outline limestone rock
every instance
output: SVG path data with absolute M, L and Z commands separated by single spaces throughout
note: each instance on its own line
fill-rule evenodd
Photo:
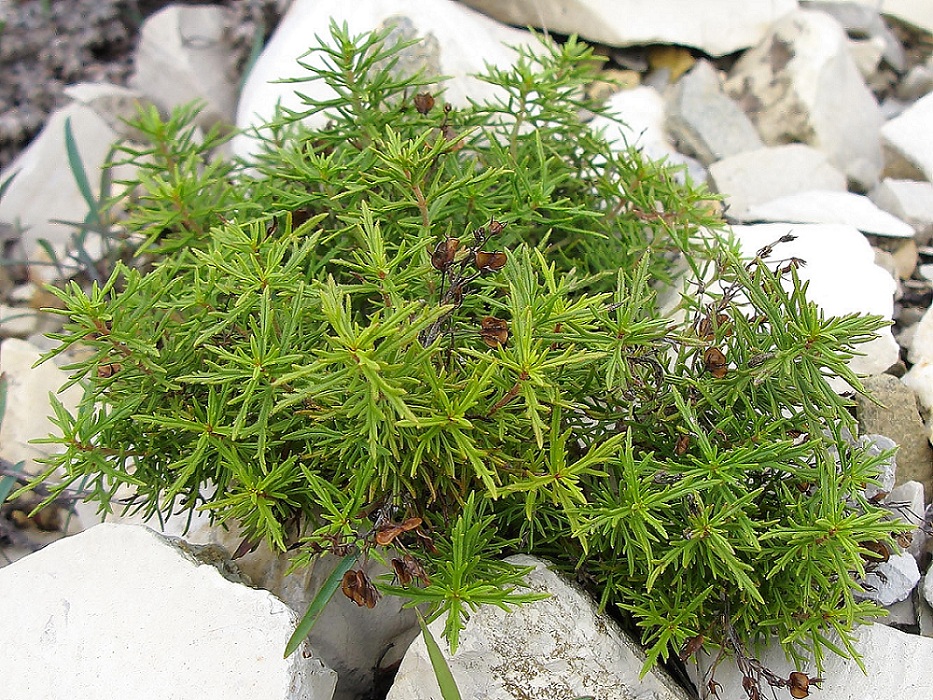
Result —
M 722 158 L 763 147 L 755 128 L 743 111 L 724 93 L 717 72 L 708 61 L 698 61 L 692 70 L 679 80 L 667 101 L 666 128 L 677 144 L 680 152 L 693 156 L 706 166 Z
M 916 241 L 922 245 L 930 242 L 933 237 L 933 185 L 929 182 L 885 178 L 869 195 L 870 199 L 880 208 L 899 218 L 913 227 Z
M 733 231 L 745 255 L 752 258 L 759 249 L 792 232 L 798 238 L 790 243 L 783 243 L 775 248 L 775 256 L 803 258 L 807 264 L 798 270 L 801 280 L 809 281 L 808 298 L 820 306 L 828 317 L 856 313 L 878 314 L 887 319 L 892 317 L 895 282 L 886 271 L 874 264 L 874 254 L 865 237 L 854 227 L 828 224 L 762 224 L 750 226 L 734 226 Z M 849 361 L 850 368 L 858 374 L 869 375 L 881 373 L 898 360 L 898 347 L 890 330 L 886 328 L 879 331 L 879 338 L 858 347 L 863 354 Z M 845 390 L 845 383 L 835 382 L 837 390 Z
M 28 260 L 36 260 L 40 249 L 37 242 L 44 239 L 65 259 L 76 228 L 64 222 L 83 222 L 88 212 L 88 207 L 69 168 L 65 142 L 65 125 L 69 122 L 94 195 L 99 196 L 99 173 L 118 134 L 94 109 L 82 104 L 72 103 L 53 113 L 40 133 L 32 142 L 0 175 L 0 182 L 16 174 L 0 202 L 0 220 L 20 228 L 22 253 Z M 88 245 L 92 250 L 100 247 L 99 236 L 88 233 Z
M 846 191 L 846 177 L 827 161 L 825 154 L 803 144 L 788 145 L 762 148 L 725 158 L 709 166 L 709 180 L 712 190 L 724 194 L 728 216 L 741 219 L 746 216 L 749 208 L 784 196 L 811 190 Z
M 925 600 L 929 606 L 933 607 L 933 575 L 928 574 L 924 578 L 922 589 L 922 593 Z
M 913 340 L 908 358 L 911 363 L 918 364 L 924 361 L 929 363 L 933 363 L 933 310 L 928 309 L 924 314 L 919 323 Z
M 888 494 L 894 489 L 896 475 L 896 459 L 892 456 L 879 465 L 879 472 L 876 478 L 878 484 L 867 484 L 864 491 L 866 498 L 870 499 L 880 494 Z M 859 445 L 864 448 L 869 455 L 876 456 L 886 451 L 892 450 L 898 447 L 894 440 L 884 435 L 868 433 L 859 436 Z
M 863 658 L 865 672 L 855 662 L 826 652 L 825 667 L 820 675 L 825 679 L 819 690 L 809 695 L 816 700 L 865 700 L 869 698 L 898 698 L 904 700 L 917 700 L 933 696 L 933 639 L 907 634 L 889 626 L 874 624 L 859 627 L 856 632 L 857 638 L 855 646 Z M 817 675 L 814 663 L 796 665 L 788 661 L 783 651 L 777 643 L 771 643 L 755 656 L 767 667 L 786 680 L 794 670 L 807 672 L 812 676 Z M 716 668 L 715 679 L 723 685 L 719 692 L 721 698 L 739 699 L 747 697 L 742 685 L 742 676 L 733 661 L 727 659 Z M 766 683 L 762 697 L 769 697 Z M 778 697 L 790 697 L 785 689 Z M 703 661 L 708 668 L 708 658 Z
M 890 555 L 889 560 L 878 563 L 867 575 L 861 584 L 865 587 L 864 593 L 859 593 L 857 597 L 874 601 L 883 606 L 892 605 L 907 598 L 920 580 L 920 573 L 916 561 L 912 555 L 905 552 Z
M 878 433 L 886 435 L 895 441 L 899 447 L 896 457 L 897 467 L 896 485 L 911 481 L 918 481 L 923 484 L 929 497 L 933 497 L 933 452 L 927 439 L 927 434 L 917 407 L 917 397 L 906 382 L 885 373 L 877 376 L 864 378 L 863 383 L 867 391 L 878 403 L 873 402 L 863 395 L 856 394 L 857 415 L 860 431 L 864 433 Z
M 698 161 L 677 152 L 669 141 L 664 126 L 665 112 L 664 99 L 655 88 L 644 85 L 618 92 L 609 99 L 605 106 L 613 119 L 599 116 L 590 121 L 594 130 L 602 131 L 609 142 L 619 148 L 635 147 L 652 160 L 665 160 L 672 165 L 683 165 L 692 179 L 701 183 L 706 177 L 706 171 Z
M 915 235 L 913 227 L 877 207 L 867 197 L 849 192 L 826 190 L 811 190 L 781 197 L 749 208 L 745 219 L 772 222 L 817 223 L 844 224 L 854 226 L 864 233 L 897 238 L 911 238 Z
M 880 10 L 884 14 L 892 16 L 923 30 L 928 33 L 933 33 L 933 4 L 914 0 L 881 0 Z
M 402 599 L 395 597 L 383 597 L 374 609 L 360 608 L 340 593 L 333 597 L 321 613 L 309 637 L 309 641 L 317 657 L 338 674 L 334 700 L 354 700 L 372 691 L 374 671 L 388 668 L 399 661 L 419 629 L 413 611 L 401 609 Z M 311 566 L 288 574 L 290 555 L 270 550 L 264 542 L 255 550 L 236 560 L 237 567 L 254 585 L 270 592 L 298 613 L 303 614 L 337 563 L 334 557 L 321 558 Z M 169 517 L 161 526 L 155 518 L 146 522 L 137 516 L 125 516 L 118 513 L 107 517 L 108 523 L 143 524 L 167 535 L 182 537 L 188 542 L 199 545 L 216 545 L 234 553 L 244 539 L 233 524 L 223 528 L 212 525 L 205 513 L 195 513 L 189 528 L 186 517 Z M 81 524 L 89 528 L 99 521 L 94 505 L 81 503 L 76 505 Z M 367 566 L 367 572 L 372 579 L 386 571 L 371 561 Z
M 236 82 L 229 48 L 225 40 L 225 9 L 218 5 L 193 5 L 171 4 L 148 18 L 142 25 L 131 84 L 166 111 L 195 100 L 203 101 L 204 106 L 198 118 L 198 124 L 209 126 L 217 122 L 231 124 L 234 120 L 236 96 Z
M 933 119 L 933 92 L 920 99 L 897 117 L 886 122 L 881 129 L 881 134 L 885 158 L 884 175 L 894 178 L 933 180 L 933 140 L 929 127 Z
M 741 12 L 736 12 L 735 5 L 727 0 L 707 0 L 701 4 L 685 4 L 676 0 L 654 0 L 647 12 L 644 4 L 634 0 L 551 0 L 544 2 L 525 0 L 463 0 L 468 4 L 508 24 L 539 27 L 558 33 L 578 35 L 591 41 L 620 47 L 649 44 L 674 44 L 694 47 L 712 56 L 721 56 L 754 45 L 773 21 L 798 6 L 795 0 L 762 0 L 744 5 Z
M 845 30 L 851 41 L 853 37 L 859 37 L 862 43 L 880 44 L 882 57 L 886 63 L 899 72 L 906 68 L 906 55 L 903 46 L 881 17 L 877 7 L 879 2 L 869 2 L 862 4 L 849 0 L 842 2 L 834 2 L 827 0 L 809 0 L 803 3 L 804 7 L 825 12 L 835 18 Z
M 473 74 L 484 72 L 486 62 L 504 69 L 513 64 L 517 54 L 510 46 L 541 46 L 528 32 L 507 27 L 452 0 L 371 0 L 365 3 L 349 3 L 342 0 L 295 0 L 251 70 L 242 92 L 237 110 L 237 126 L 246 129 L 266 122 L 273 115 L 277 102 L 287 109 L 302 110 L 302 103 L 295 93 L 296 89 L 316 99 L 333 99 L 334 93 L 320 81 L 286 84 L 272 82 L 281 79 L 307 76 L 308 72 L 296 63 L 297 58 L 305 54 L 318 36 L 325 40 L 330 36 L 329 27 L 332 20 L 339 25 L 346 23 L 352 35 L 394 25 L 396 41 L 421 38 L 421 42 L 406 51 L 406 72 L 413 73 L 422 68 L 426 74 L 451 76 L 444 84 L 444 99 L 456 106 L 468 106 L 468 98 L 480 102 L 504 96 L 501 90 L 475 78 Z M 252 139 L 242 136 L 234 140 L 233 149 L 239 155 L 249 155 L 256 147 Z M 319 66 L 323 65 L 323 56 L 310 54 L 301 61 Z M 324 112 L 309 118 L 308 124 L 323 125 L 328 118 Z
M 536 559 L 519 555 L 508 560 L 518 565 L 536 567 L 526 578 L 532 590 L 549 593 L 550 598 L 516 607 L 508 613 L 494 606 L 484 606 L 475 611 L 461 634 L 457 653 L 451 657 L 442 641 L 444 619 L 437 619 L 429 628 L 438 641 L 464 698 L 475 700 L 550 700 L 590 695 L 605 700 L 629 700 L 633 698 L 652 698 L 656 700 L 683 700 L 687 696 L 657 668 L 639 680 L 639 671 L 644 659 L 642 651 L 619 630 L 611 619 L 598 613 L 592 601 Z M 387 700 L 428 700 L 441 697 L 423 640 L 420 636 L 406 654 Z
M 7 381 L 6 411 L 0 424 L 0 457 L 14 463 L 24 460 L 26 473 L 38 473 L 40 467 L 35 460 L 51 454 L 52 446 L 32 443 L 35 439 L 44 438 L 57 429 L 46 416 L 52 415 L 49 394 L 54 394 L 67 382 L 68 374 L 49 362 L 33 367 L 42 353 L 36 347 L 25 341 L 17 339 L 6 339 L 0 346 L 0 369 Z M 77 386 L 72 386 L 57 397 L 67 409 L 74 412 L 84 392 Z
M 897 518 L 905 523 L 905 531 L 910 533 L 911 540 L 905 551 L 909 552 L 921 565 L 927 536 L 922 527 L 925 508 L 924 488 L 921 483 L 911 480 L 902 483 L 894 488 L 884 500 L 885 504 Z
M 169 700 L 182 700 L 196 696 L 207 700 L 270 699 L 330 700 L 336 678 L 306 643 L 286 660 L 282 652 L 298 621 L 296 614 L 269 593 L 228 581 L 214 566 L 201 564 L 176 544 L 146 528 L 105 524 L 58 542 L 1 570 L 0 641 L 5 653 L 0 658 L 0 699 L 53 697 L 102 700 L 157 696 Z
M 875 184 L 882 166 L 879 132 L 883 119 L 876 100 L 865 84 L 848 50 L 845 34 L 838 22 L 825 13 L 812 10 L 799 10 L 788 14 L 774 24 L 766 37 L 738 60 L 726 85 L 726 89 L 754 121 L 764 142 L 773 145 L 797 141 L 807 143 L 818 149 L 858 187 L 867 190 Z

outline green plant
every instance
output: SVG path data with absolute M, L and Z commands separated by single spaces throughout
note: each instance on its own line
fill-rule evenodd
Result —
M 306 633 L 320 605 L 339 588 L 360 605 L 373 606 L 383 593 L 448 614 L 445 635 L 453 650 L 469 610 L 485 603 L 508 607 L 534 598 L 521 590 L 524 571 L 500 560 L 503 550 L 541 554 L 586 582 L 607 606 L 617 606 L 641 627 L 650 665 L 670 654 L 689 655 L 704 645 L 743 656 L 746 646 L 775 634 L 791 654 L 834 652 L 853 655 L 850 629 L 880 612 L 855 596 L 876 542 L 890 547 L 898 524 L 862 494 L 880 463 L 853 444 L 847 403 L 826 384 L 831 374 L 861 386 L 844 361 L 885 322 L 872 316 L 823 317 L 797 276 L 798 261 L 777 259 L 773 245 L 742 261 L 702 187 L 678 183 L 678 173 L 631 150 L 615 152 L 579 118 L 581 110 L 601 111 L 581 96 L 595 69 L 591 50 L 574 40 L 522 54 L 513 70 L 490 69 L 485 79 L 503 89 L 502 100 L 457 111 L 421 89 L 430 79 L 394 72 L 398 46 L 384 46 L 385 35 L 353 36 L 335 26 L 330 41 L 315 48 L 328 60 L 314 75 L 337 89 L 332 101 L 307 100 L 307 112 L 284 112 L 259 133 L 264 151 L 247 165 L 206 159 L 209 148 L 192 137 L 191 111 L 140 116 L 153 147 L 124 153 L 143 168 L 128 223 L 161 258 L 148 274 L 120 264 L 107 283 L 58 290 L 67 322 L 52 356 L 77 343 L 91 351 L 68 368 L 87 393 L 75 416 L 52 399 L 62 452 L 50 458 L 45 478 L 61 467 L 67 475 L 59 489 L 83 477 L 104 512 L 122 487 L 133 491 L 132 508 L 150 516 L 203 509 L 219 522 L 236 521 L 248 539 L 295 551 L 297 567 L 330 552 L 344 561 L 300 631 Z M 377 557 L 393 568 L 395 578 L 374 583 L 354 567 L 357 557 Z M 679 269 L 693 281 L 670 316 L 661 314 L 657 295 L 676 292 Z M 302 117 L 324 110 L 331 120 L 321 129 L 302 126 Z

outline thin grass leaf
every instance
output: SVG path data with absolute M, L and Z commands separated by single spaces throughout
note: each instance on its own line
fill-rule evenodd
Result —
M 92 192 L 85 167 L 81 158 L 73 132 L 70 117 L 65 121 L 65 143 L 69 166 L 76 184 L 89 210 L 89 215 L 95 216 L 99 224 L 98 203 Z
M 345 556 L 327 579 L 312 601 L 302 619 L 287 644 L 284 654 L 286 658 L 295 652 L 311 631 L 321 612 L 340 586 L 345 573 L 351 569 L 357 560 L 358 554 L 354 552 Z
M 12 174 L 3 181 L 0 185 L 0 200 L 1 200 L 9 188 L 18 173 L 18 171 Z
M 443 700 L 462 700 L 460 692 L 449 666 L 439 646 L 430 631 L 421 613 L 416 611 L 431 664 L 442 695 Z
M 16 485 L 17 481 L 16 474 L 22 473 L 26 461 L 22 460 L 15 464 L 10 468 L 13 474 L 7 474 L 0 478 L 0 504 L 4 503 L 11 492 Z
M 55 266 L 59 276 L 59 279 L 64 279 L 68 277 L 58 255 L 50 243 L 45 239 L 37 239 L 36 244 L 45 251 L 49 258 L 50 262 L 48 263 L 39 263 L 42 264 L 50 264 Z M 35 264 L 31 261 L 26 261 L 26 263 L 30 265 Z

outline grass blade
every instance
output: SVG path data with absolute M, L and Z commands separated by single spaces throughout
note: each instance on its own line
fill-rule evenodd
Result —
M 439 646 L 430 631 L 421 613 L 416 610 L 419 622 L 425 642 L 429 657 L 443 700 L 462 700 L 458 687 L 447 662 Z
M 302 619 L 287 644 L 284 655 L 286 658 L 294 653 L 311 631 L 319 615 L 341 584 L 344 574 L 352 568 L 357 559 L 358 553 L 354 552 L 345 556 L 327 579 L 312 601 Z
M 88 207 L 90 216 L 98 217 L 97 203 L 90 186 L 89 180 L 74 137 L 70 117 L 65 120 L 65 143 L 68 161 L 72 175 L 79 190 Z

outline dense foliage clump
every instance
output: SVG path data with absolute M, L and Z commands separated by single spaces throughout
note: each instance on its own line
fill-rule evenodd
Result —
M 797 277 L 798 260 L 781 260 L 779 242 L 742 261 L 702 187 L 680 183 L 680 174 L 632 149 L 614 150 L 579 118 L 582 111 L 600 112 L 581 97 L 596 65 L 590 50 L 575 41 L 523 54 L 513 70 L 492 69 L 484 79 L 503 88 L 501 101 L 454 110 L 424 88 L 430 79 L 397 74 L 384 36 L 351 37 L 336 26 L 314 78 L 334 86 L 335 98 L 283 114 L 261 132 L 263 152 L 248 164 L 211 158 L 219 137 L 195 138 L 189 111 L 141 114 L 137 125 L 152 140 L 151 148 L 121 151 L 140 168 L 127 225 L 158 258 L 149 272 L 120 265 L 106 283 L 85 293 L 76 284 L 60 293 L 68 320 L 59 350 L 80 344 L 91 351 L 69 368 L 87 393 L 76 415 L 56 410 L 62 450 L 48 465 L 89 486 L 105 511 L 128 486 L 132 507 L 148 515 L 203 510 L 282 550 L 295 548 L 299 564 L 329 552 L 344 558 L 342 591 L 361 605 L 374 605 L 381 594 L 399 595 L 448 615 L 446 632 L 452 648 L 470 608 L 528 601 L 519 570 L 500 559 L 508 551 L 529 551 L 557 563 L 641 627 L 650 665 L 670 654 L 687 656 L 703 646 L 742 655 L 746 645 L 775 634 L 791 653 L 853 652 L 847 632 L 878 610 L 854 596 L 878 542 L 890 547 L 896 524 L 863 494 L 880 461 L 857 447 L 847 404 L 826 382 L 831 375 L 861 386 L 844 363 L 884 322 L 873 317 L 824 318 Z M 374 583 L 354 567 L 361 557 L 383 557 L 396 575 Z M 309 129 L 301 119 L 324 110 L 327 125 Z

